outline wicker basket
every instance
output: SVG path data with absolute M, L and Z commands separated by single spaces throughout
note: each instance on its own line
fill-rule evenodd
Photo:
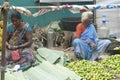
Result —
M 113 55 L 116 54 L 120 54 L 120 50 L 114 50 L 115 47 L 119 47 L 120 46 L 120 42 L 115 40 L 111 40 L 112 42 L 110 46 L 108 47 L 107 52 Z

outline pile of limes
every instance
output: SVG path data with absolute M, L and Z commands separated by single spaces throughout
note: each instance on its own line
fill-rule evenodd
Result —
M 83 60 L 79 60 L 73 61 L 67 64 L 66 67 L 73 71 L 77 74 L 83 78 L 83 80 L 114 80 L 118 77 L 120 77 L 120 55 L 118 54 L 110 56 L 108 58 L 101 60 L 98 62 L 94 62 Z
M 114 55 L 113 55 L 109 57 L 108 58 L 101 61 L 100 63 L 106 67 L 110 72 L 116 74 L 114 75 L 119 75 L 120 77 L 120 55 L 118 54 Z
M 81 61 L 77 60 L 77 61 L 70 62 L 67 66 L 66 64 L 66 67 L 73 71 L 78 75 L 84 79 L 82 80 L 111 80 L 115 79 L 114 73 L 113 75 L 110 71 L 109 73 L 109 69 L 108 71 L 103 65 L 99 63 L 95 63 L 90 61 L 82 60 Z
M 120 46 L 116 46 L 118 47 L 113 48 L 113 50 L 120 50 Z

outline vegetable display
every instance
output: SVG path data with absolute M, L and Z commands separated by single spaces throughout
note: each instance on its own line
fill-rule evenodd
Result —
M 79 60 L 73 61 L 67 64 L 66 67 L 73 71 L 77 74 L 83 78 L 83 80 L 115 80 L 116 77 L 120 76 L 120 55 L 113 55 L 109 57 L 98 62 L 95 62 L 83 60 Z

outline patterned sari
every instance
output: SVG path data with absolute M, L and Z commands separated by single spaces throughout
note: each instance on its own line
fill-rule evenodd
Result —
M 35 57 L 34 59 L 33 51 L 29 48 L 21 48 L 23 49 L 11 50 L 7 50 L 7 53 L 8 57 L 7 58 L 8 62 L 11 61 L 15 62 L 16 63 L 23 65 L 24 63 L 31 64 L 35 62 Z M 13 25 L 11 24 L 7 26 L 7 32 L 9 32 L 10 36 L 11 36 L 9 42 L 10 44 L 18 46 L 19 45 L 24 44 L 24 43 L 26 40 L 26 36 L 25 35 L 26 31 L 31 31 L 32 30 L 30 26 L 29 26 L 27 23 L 21 31 L 17 30 L 19 29 L 14 29 Z
M 82 33 L 80 38 L 78 38 L 74 39 L 72 45 L 73 45 L 75 54 L 79 57 L 81 57 L 86 60 L 92 60 L 93 61 L 94 60 L 102 54 L 103 54 L 103 53 L 111 42 L 110 40 L 99 40 L 99 39 L 94 26 L 91 24 L 87 26 L 86 30 Z M 89 45 L 85 42 L 90 42 L 91 44 L 95 44 L 96 40 L 98 42 L 97 47 L 96 49 L 93 49 L 89 46 L 91 45 Z

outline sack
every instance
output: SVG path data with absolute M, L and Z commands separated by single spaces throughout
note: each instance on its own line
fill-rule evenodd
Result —
M 20 58 L 19 49 L 11 51 L 11 54 L 13 62 L 15 62 L 19 60 Z

